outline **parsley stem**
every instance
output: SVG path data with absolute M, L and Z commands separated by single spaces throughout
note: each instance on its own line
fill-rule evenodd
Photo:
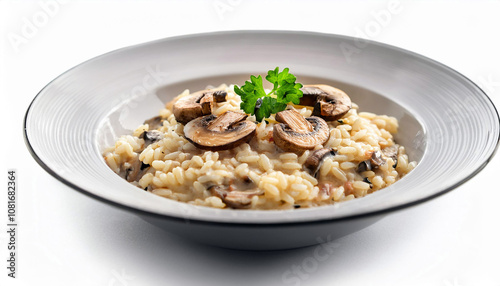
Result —
M 273 94 L 274 94 L 274 93 L 276 90 L 276 88 L 274 88 L 270 91 L 272 92 L 270 92 L 266 95 L 269 96 Z

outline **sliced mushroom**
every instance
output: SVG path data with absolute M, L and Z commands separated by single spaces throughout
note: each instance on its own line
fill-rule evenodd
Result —
M 311 117 L 305 118 L 294 109 L 290 109 L 276 113 L 276 120 L 281 123 L 273 125 L 273 138 L 276 145 L 285 151 L 295 152 L 300 153 L 306 150 L 314 149 L 316 146 L 321 145 L 327 141 L 330 135 L 328 126 L 324 120 L 318 117 Z
M 202 113 L 203 115 L 207 115 L 212 113 L 212 110 L 214 106 L 214 98 L 212 93 L 206 93 L 200 98 L 199 103 L 201 105 Z
M 212 186 L 208 188 L 212 195 L 216 196 L 222 199 L 224 203 L 228 206 L 232 208 L 245 208 L 249 206 L 253 196 L 264 194 L 262 190 L 240 191 L 234 190 L 234 186 L 222 186 L 218 185 L 216 186 Z
M 145 121 L 144 120 L 144 124 L 148 124 L 150 130 L 158 129 L 162 124 L 163 122 L 163 118 L 161 116 L 158 116 L 151 118 Z
M 209 90 L 202 90 L 181 98 L 176 101 L 173 105 L 173 112 L 176 119 L 179 123 L 185 124 L 192 120 L 201 116 L 207 115 L 211 114 L 215 102 L 221 102 L 226 100 L 227 93 L 222 90 Z
M 163 133 L 160 131 L 156 130 L 153 130 L 149 131 L 145 131 L 138 137 L 144 139 L 145 142 L 144 147 L 145 148 L 149 145 L 162 139 L 163 137 Z
M 313 115 L 318 116 L 328 121 L 332 121 L 337 120 L 344 116 L 351 108 L 352 104 L 348 95 L 341 90 L 328 85 L 317 84 L 315 85 L 304 85 L 302 89 L 303 93 L 303 96 L 300 101 L 300 105 L 312 106 L 314 107 L 313 111 Z
M 372 169 L 371 162 L 370 160 L 366 160 L 359 163 L 357 168 L 357 172 L 360 173 L 367 171 L 371 171 Z
M 323 148 L 316 150 L 311 153 L 306 160 L 304 166 L 308 169 L 309 169 L 312 175 L 316 176 L 321 167 L 321 165 L 324 159 L 331 156 L 335 156 L 335 154 L 336 154 L 334 150 L 330 148 Z
M 247 115 L 243 113 L 230 111 L 226 111 L 226 112 L 217 117 L 214 115 L 209 115 L 195 119 L 186 124 L 184 128 L 184 133 L 187 139 L 197 147 L 201 149 L 210 150 L 214 151 L 231 149 L 241 144 L 249 141 L 255 133 L 256 128 L 256 124 L 246 119 Z
M 398 161 L 399 145 L 398 144 L 394 144 L 394 145 L 387 147 L 381 150 L 384 156 L 389 157 L 387 158 L 392 158 L 394 163 L 393 166 L 394 169 L 397 165 Z
M 145 164 L 136 157 L 132 160 L 127 162 L 124 162 L 121 168 L 123 171 L 124 169 L 123 177 L 129 182 L 133 182 L 137 181 L 149 170 L 150 166 L 151 165 Z
M 386 159 L 382 156 L 382 152 L 378 151 L 373 152 L 370 160 L 372 167 L 377 167 L 382 165 L 386 163 Z
M 213 92 L 213 95 L 215 102 L 222 102 L 226 101 L 227 92 L 223 90 L 217 90 Z
M 387 158 L 392 158 L 394 162 L 393 168 L 397 167 L 397 157 L 399 149 L 399 145 L 396 144 L 385 148 L 380 151 L 373 152 L 371 158 L 368 160 L 363 161 L 358 165 L 357 172 L 361 173 L 365 171 L 370 171 L 373 169 L 385 164 L 387 162 Z
M 371 158 L 368 160 L 363 161 L 359 163 L 357 168 L 357 172 L 360 173 L 367 171 L 371 171 L 372 169 L 377 168 L 382 165 L 386 163 L 386 159 L 383 157 L 381 152 L 377 150 L 378 151 L 373 152 Z

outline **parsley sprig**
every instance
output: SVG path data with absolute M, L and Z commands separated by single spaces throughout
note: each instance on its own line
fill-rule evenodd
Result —
M 293 74 L 289 73 L 289 68 L 285 68 L 281 73 L 278 66 L 273 70 L 269 70 L 266 80 L 273 84 L 273 89 L 268 93 L 265 92 L 263 85 L 263 80 L 261 76 L 256 77 L 253 75 L 250 76 L 250 81 L 246 81 L 244 85 L 240 88 L 235 84 L 234 89 L 235 93 L 241 97 L 242 101 L 240 107 L 245 113 L 257 116 L 256 117 L 256 121 L 261 122 L 264 118 L 268 118 L 272 114 L 285 110 L 289 102 L 296 104 L 300 104 L 300 99 L 303 95 L 303 93 L 300 89 L 303 85 L 299 83 L 295 83 L 296 78 Z

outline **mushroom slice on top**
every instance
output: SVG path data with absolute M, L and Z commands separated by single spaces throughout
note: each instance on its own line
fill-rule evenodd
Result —
M 212 113 L 212 110 L 214 106 L 214 98 L 212 93 L 205 93 L 199 100 L 198 102 L 201 106 L 203 116 L 204 115 L 208 115 Z
M 218 90 L 211 92 L 213 93 L 213 97 L 215 102 L 222 102 L 226 101 L 227 92 L 223 90 Z
M 351 108 L 352 104 L 348 95 L 341 90 L 328 85 L 317 84 L 315 85 L 304 85 L 302 89 L 303 93 L 303 97 L 299 100 L 301 105 L 312 106 L 314 107 L 312 115 L 319 116 L 328 121 L 332 121 L 337 120 L 344 116 Z
M 327 141 L 330 135 L 327 123 L 322 119 L 318 117 L 311 117 L 305 118 L 294 109 L 290 109 L 276 113 L 276 121 L 281 122 L 280 124 L 275 124 L 273 128 L 273 136 L 275 144 L 283 150 L 287 151 L 300 153 L 306 150 L 311 150 Z
M 230 149 L 249 141 L 255 133 L 256 128 L 256 124 L 246 119 L 247 115 L 243 113 L 230 111 L 227 111 L 219 116 L 211 115 L 204 116 L 191 121 L 185 125 L 184 130 L 185 137 L 198 148 L 208 150 L 216 151 Z
M 309 169 L 312 175 L 316 176 L 319 170 L 324 159 L 331 156 L 335 156 L 335 151 L 331 148 L 322 148 L 317 150 L 316 150 L 311 153 L 306 160 L 304 166 L 308 169 Z
M 215 102 L 221 102 L 226 100 L 227 93 L 222 90 L 212 90 L 208 89 L 206 90 L 202 90 L 181 98 L 175 101 L 172 108 L 175 117 L 178 122 L 185 124 L 190 121 L 201 116 L 207 115 L 211 114 Z

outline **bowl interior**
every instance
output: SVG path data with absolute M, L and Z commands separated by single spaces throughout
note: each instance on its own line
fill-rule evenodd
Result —
M 130 134 L 145 120 L 157 115 L 164 105 L 187 88 L 192 92 L 204 89 L 209 85 L 216 86 L 224 83 L 241 85 L 249 78 L 249 74 L 232 74 L 192 79 L 169 85 L 161 86 L 147 93 L 147 96 L 137 100 L 132 99 L 124 102 L 102 120 L 107 124 L 101 124 L 97 131 L 96 142 L 98 149 L 102 151 L 106 148 L 113 145 L 118 136 Z M 370 112 L 382 115 L 383 114 L 397 118 L 399 122 L 399 131 L 395 136 L 395 140 L 400 144 L 404 145 L 411 161 L 420 161 L 424 154 L 425 148 L 425 132 L 422 125 L 409 111 L 399 104 L 388 98 L 364 87 L 320 77 L 302 76 L 298 74 L 298 82 L 305 84 L 324 83 L 342 89 L 350 96 L 352 101 L 359 105 L 361 111 Z M 252 74 L 257 75 L 258 71 Z

